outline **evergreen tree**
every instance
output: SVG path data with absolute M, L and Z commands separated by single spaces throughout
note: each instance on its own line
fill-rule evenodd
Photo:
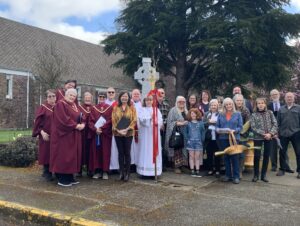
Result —
M 294 49 L 286 44 L 286 40 L 297 36 L 300 30 L 300 15 L 287 14 L 282 7 L 290 2 L 286 0 L 164 0 L 130 0 L 116 21 L 120 28 L 119 32 L 110 36 L 103 41 L 104 49 L 107 54 L 122 53 L 122 58 L 113 65 L 122 68 L 126 74 L 131 75 L 136 71 L 141 62 L 141 57 L 151 57 L 158 71 L 166 75 L 173 75 L 176 79 L 176 95 L 186 95 L 189 88 L 205 88 L 215 91 L 222 86 L 222 91 L 227 87 L 231 89 L 232 84 L 243 84 L 251 81 L 257 86 L 269 89 L 290 79 L 290 68 L 298 54 Z

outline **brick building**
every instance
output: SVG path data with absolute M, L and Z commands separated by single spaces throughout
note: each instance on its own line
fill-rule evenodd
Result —
M 96 95 L 98 91 L 103 91 L 110 86 L 115 87 L 117 91 L 126 89 L 130 90 L 136 87 L 136 82 L 131 78 L 123 74 L 121 69 L 110 67 L 119 57 L 113 55 L 109 56 L 105 55 L 101 46 L 72 38 L 42 29 L 5 19 L 0 17 L 0 128 L 27 128 L 32 126 L 34 111 L 43 99 L 43 95 L 40 91 L 35 78 L 35 67 L 37 60 L 37 51 L 54 42 L 59 51 L 66 56 L 70 65 L 70 69 L 68 74 L 64 75 L 62 82 L 68 79 L 76 79 L 78 83 L 78 93 L 79 101 L 85 91 L 89 91 Z

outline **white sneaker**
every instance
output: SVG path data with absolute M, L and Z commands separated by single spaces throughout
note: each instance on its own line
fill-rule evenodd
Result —
M 108 180 L 108 174 L 105 172 L 104 171 L 102 178 L 104 180 Z
M 58 182 L 58 184 L 59 186 L 68 187 L 72 186 L 72 183 L 66 183 Z
M 95 176 L 94 174 L 92 178 L 94 179 L 98 179 L 102 177 L 103 176 L 99 173 L 96 173 Z

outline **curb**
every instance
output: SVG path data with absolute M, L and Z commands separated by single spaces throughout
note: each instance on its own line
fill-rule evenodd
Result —
M 87 219 L 74 217 L 58 213 L 44 210 L 11 202 L 9 202 L 0 200 L 0 212 L 9 216 L 13 216 L 19 219 L 39 223 L 43 225 L 72 226 L 108 226 L 107 224 L 88 220 Z

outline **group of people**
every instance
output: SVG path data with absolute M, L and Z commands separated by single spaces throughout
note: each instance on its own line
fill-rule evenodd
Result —
M 253 108 L 250 101 L 245 99 L 241 93 L 241 87 L 233 87 L 233 98 L 220 98 L 212 99 L 208 90 L 201 91 L 200 101 L 197 94 L 192 94 L 187 97 L 177 96 L 175 106 L 171 109 L 165 97 L 165 92 L 163 88 L 157 89 L 156 95 L 149 94 L 142 100 L 140 90 L 135 89 L 130 92 L 120 92 L 117 99 L 115 89 L 110 87 L 104 92 L 98 93 L 97 105 L 93 104 L 93 95 L 89 92 L 84 93 L 82 104 L 77 101 L 76 80 L 67 80 L 63 89 L 53 90 L 46 90 L 47 100 L 37 109 L 32 135 L 39 138 L 39 153 L 38 158 L 39 164 L 43 166 L 43 177 L 50 181 L 55 174 L 58 181 L 58 185 L 66 187 L 78 184 L 76 176 L 80 176 L 85 168 L 88 175 L 94 179 L 100 178 L 107 180 L 111 171 L 118 170 L 120 180 L 128 182 L 133 164 L 137 173 L 144 177 L 160 176 L 166 167 L 172 167 L 176 173 L 181 173 L 183 167 L 189 166 L 192 177 L 201 177 L 200 170 L 204 162 L 204 155 L 207 155 L 206 166 L 209 175 L 220 177 L 222 158 L 214 155 L 215 151 L 223 150 L 231 145 L 230 136 L 239 143 L 246 144 L 250 130 L 253 134 L 254 146 L 263 148 L 263 162 L 260 179 L 265 182 L 269 182 L 266 176 L 270 155 L 272 164 L 272 170 L 277 171 L 278 144 L 280 148 L 280 168 L 276 175 L 281 176 L 288 172 L 293 172 L 289 166 L 287 148 L 290 140 L 296 153 L 298 178 L 300 178 L 300 106 L 295 103 L 294 93 L 285 93 L 285 106 L 279 100 L 279 93 L 276 89 L 271 91 L 271 102 L 268 104 L 265 98 L 257 98 Z M 221 179 L 238 184 L 242 175 L 244 156 L 240 154 L 229 155 L 225 154 L 224 158 L 225 168 L 225 176 Z M 255 149 L 253 183 L 259 179 L 259 163 L 262 149 Z M 176 133 L 180 134 L 183 141 L 180 147 L 171 148 L 170 141 Z M 153 134 L 158 134 L 158 150 L 157 157 L 153 158 Z M 153 108 L 157 108 L 157 115 L 153 116 Z
M 120 180 L 128 181 L 130 176 L 131 165 L 135 163 L 137 172 L 143 176 L 152 176 L 156 173 L 159 176 L 162 172 L 162 164 L 161 145 L 158 146 L 158 154 L 156 158 L 156 168 L 152 160 L 152 155 L 153 105 L 154 97 L 158 108 L 157 121 L 157 133 L 160 134 L 163 123 L 162 113 L 167 109 L 163 90 L 159 90 L 159 96 L 148 95 L 142 102 L 140 90 L 136 89 L 131 92 L 120 92 L 117 99 L 115 99 L 116 94 L 115 89 L 111 87 L 105 92 L 98 93 L 97 105 L 93 105 L 93 95 L 89 92 L 84 93 L 83 99 L 82 103 L 78 103 L 77 97 L 76 84 L 76 80 L 67 80 L 63 89 L 53 90 L 47 90 L 46 94 L 47 96 L 46 101 L 37 109 L 33 129 L 33 136 L 39 138 L 39 149 L 38 160 L 40 165 L 43 165 L 43 175 L 48 181 L 53 180 L 54 173 L 58 181 L 58 185 L 67 187 L 80 183 L 76 180 L 76 176 L 82 175 L 83 168 L 86 168 L 87 174 L 94 179 L 108 179 L 110 170 L 119 170 L 120 176 Z M 159 134 L 158 138 L 159 145 L 161 140 Z

